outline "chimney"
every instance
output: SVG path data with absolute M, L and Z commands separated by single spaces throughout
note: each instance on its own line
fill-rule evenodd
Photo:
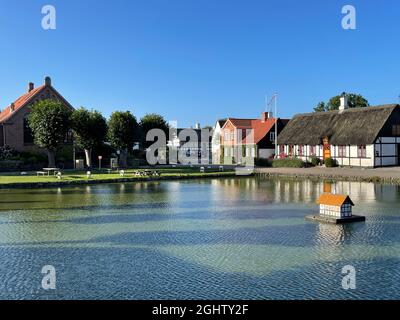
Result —
M 346 94 L 347 93 L 343 93 L 343 94 L 340 98 L 340 105 L 339 110 L 342 111 L 347 110 L 349 108 L 348 105 L 348 98 Z
M 10 107 L 10 111 L 11 113 L 15 111 L 15 104 L 13 103 L 11 103 Z
M 28 92 L 32 92 L 30 91 L 34 90 L 34 83 L 30 82 L 28 86 Z
M 273 115 L 268 112 L 262 112 L 261 117 L 261 122 L 263 123 L 267 121 L 270 117 L 273 117 L 271 116 Z
M 195 125 L 195 129 L 201 129 L 201 127 L 200 123 L 196 123 Z
M 51 86 L 51 78 L 47 76 L 45 79 L 45 85 L 47 86 Z

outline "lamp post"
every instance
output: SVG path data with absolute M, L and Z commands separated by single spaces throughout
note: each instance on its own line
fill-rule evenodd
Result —
M 98 156 L 99 164 L 99 171 L 101 171 L 101 162 L 103 157 L 102 156 Z

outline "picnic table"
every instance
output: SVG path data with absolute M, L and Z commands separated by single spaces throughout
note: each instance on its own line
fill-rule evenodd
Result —
M 58 168 L 43 168 L 43 170 L 45 173 L 46 171 L 49 177 L 51 171 L 52 172 L 53 172 L 54 175 L 57 175 L 55 174 L 61 170 Z

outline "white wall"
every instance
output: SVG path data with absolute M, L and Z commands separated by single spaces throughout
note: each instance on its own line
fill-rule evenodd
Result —
M 375 152 L 374 145 L 366 145 L 366 158 L 358 158 L 358 146 L 346 146 L 346 158 L 339 158 L 339 146 L 331 146 L 331 154 L 332 158 L 336 160 L 340 166 L 368 167 L 375 167 Z M 299 156 L 299 146 L 295 144 L 293 155 L 304 161 L 310 161 L 311 156 L 310 153 L 310 146 L 303 146 L 303 156 Z M 322 162 L 323 158 L 323 148 L 320 144 L 315 147 L 315 156 L 319 158 Z M 289 155 L 289 146 L 285 144 L 285 154 Z

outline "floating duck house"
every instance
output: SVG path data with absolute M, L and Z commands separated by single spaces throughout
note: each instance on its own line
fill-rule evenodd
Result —
M 342 195 L 328 194 L 324 194 L 319 197 L 318 203 L 320 206 L 320 215 L 324 215 L 337 218 L 345 218 L 352 217 L 352 208 L 354 204 L 349 196 Z
M 354 204 L 350 197 L 345 195 L 324 193 L 326 194 L 322 194 L 317 202 L 320 207 L 319 211 L 319 215 L 307 216 L 306 219 L 316 221 L 337 224 L 353 222 L 365 221 L 365 217 L 361 216 L 356 216 L 352 214 L 352 209 L 354 206 Z

